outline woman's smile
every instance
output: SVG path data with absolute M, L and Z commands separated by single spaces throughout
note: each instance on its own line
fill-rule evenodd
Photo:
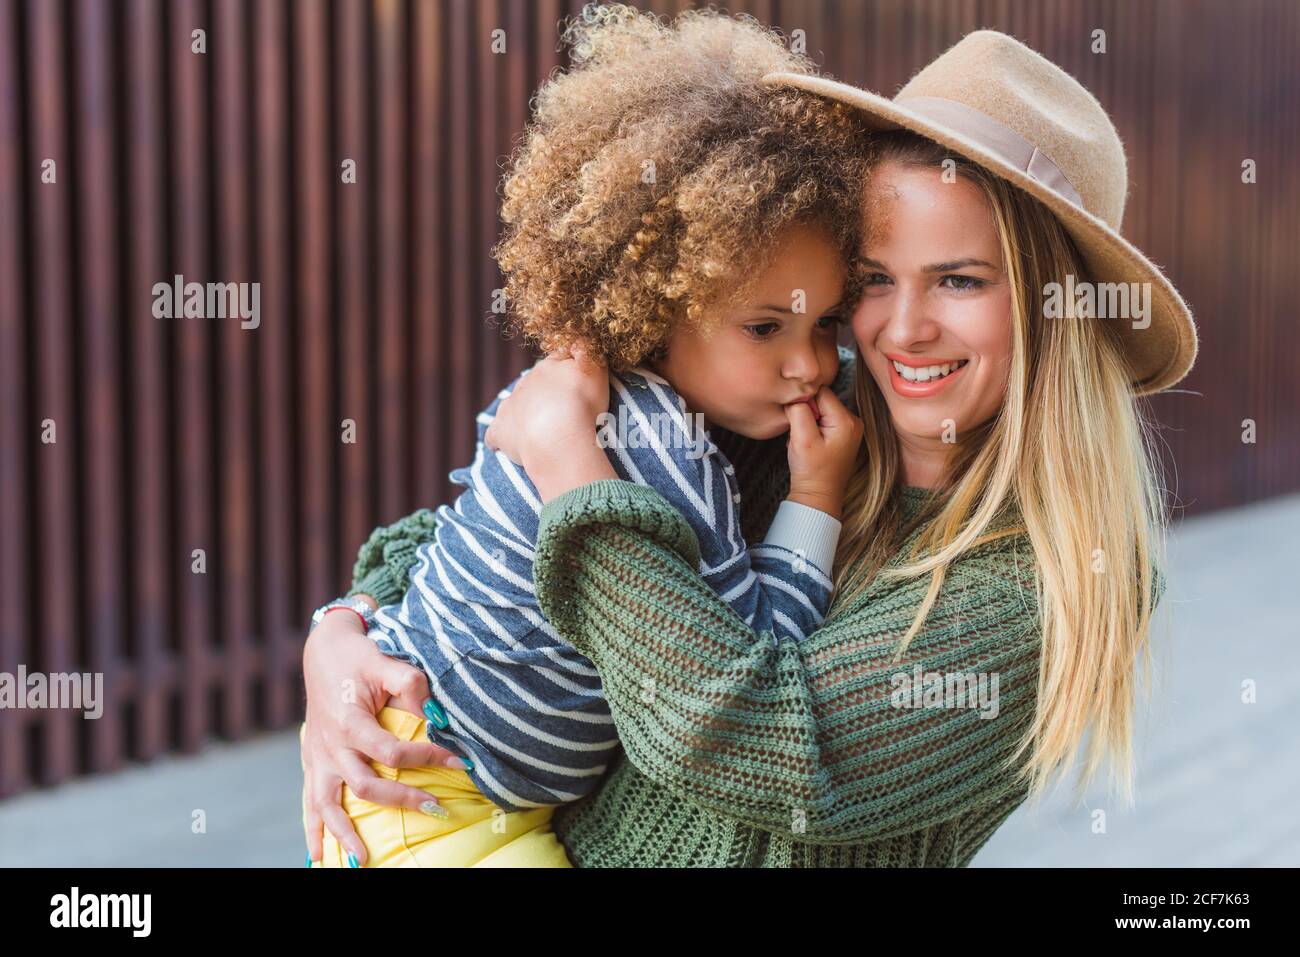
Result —
M 888 354 L 890 374 L 890 381 L 895 393 L 903 397 L 916 398 L 932 396 L 944 389 L 969 365 L 969 360 L 952 360 L 938 361 L 923 365 Z

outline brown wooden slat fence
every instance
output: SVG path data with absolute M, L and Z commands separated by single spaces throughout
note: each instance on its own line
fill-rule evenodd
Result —
M 301 716 L 300 649 L 309 610 L 344 587 L 357 547 L 374 525 L 451 498 L 447 473 L 472 454 L 475 414 L 528 359 L 491 324 L 499 166 L 525 122 L 529 94 L 560 61 L 555 22 L 581 4 L 558 0 L 0 0 L 0 672 L 103 672 L 106 706 L 96 722 L 67 710 L 0 710 L 0 796 L 227 738 L 291 726 Z M 831 74 L 892 94 L 913 71 L 973 27 L 1011 31 L 1081 78 L 1113 113 L 1129 151 L 1133 183 L 1125 232 L 1169 270 L 1199 316 L 1203 357 L 1180 392 L 1154 399 L 1177 472 L 1169 481 L 1190 513 L 1300 489 L 1299 342 L 1291 291 L 1298 272 L 1300 81 L 1291 61 L 1300 39 L 1300 4 L 1267 0 L 802 2 L 732 4 L 785 31 L 802 30 L 811 53 Z M 237 320 L 154 319 L 152 286 L 179 273 L 188 281 L 260 282 L 260 327 L 244 331 Z M 1094 28 L 1107 30 L 1107 53 L 1089 51 Z M 1258 183 L 1240 182 L 1243 159 L 1257 161 Z M 343 160 L 356 161 L 357 184 L 340 182 Z M 1240 442 L 1245 418 L 1257 422 L 1258 442 Z M 356 422 L 356 444 L 340 442 L 342 420 Z M 194 29 L 206 31 L 206 53 L 190 52 Z M 495 28 L 506 30 L 506 53 L 490 51 Z M 194 549 L 206 553 L 206 573 L 192 572 Z M 42 183 L 44 161 L 55 161 L 56 182 Z M 55 423 L 57 442 L 41 442 L 46 420 Z M 650 4 L 662 14 L 688 5 Z

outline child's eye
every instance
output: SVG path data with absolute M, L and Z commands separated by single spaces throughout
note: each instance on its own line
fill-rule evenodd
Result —
M 971 291 L 985 286 L 985 281 L 976 277 L 963 275 L 953 274 L 942 277 L 941 284 L 946 283 L 950 280 L 955 281 L 947 287 L 958 292 Z
M 773 322 L 767 322 L 763 323 L 745 325 L 744 328 L 750 336 L 756 339 L 764 339 L 770 337 L 769 332 L 760 330 L 768 330 L 773 331 L 779 327 L 779 323 Z

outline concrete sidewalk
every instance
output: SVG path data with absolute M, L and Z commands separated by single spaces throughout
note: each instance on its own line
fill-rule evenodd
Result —
M 1183 522 L 1169 534 L 1170 586 L 1160 606 L 1153 632 L 1151 714 L 1141 714 L 1135 742 L 1137 766 L 1136 807 L 1126 813 L 1098 787 L 1088 790 L 1082 808 L 1072 808 L 1065 788 L 1031 812 L 1026 804 L 1014 813 L 974 860 L 975 866 L 1300 866 L 1300 734 L 1300 495 L 1292 495 Z M 1243 681 L 1253 680 L 1257 704 L 1243 704 Z M 1105 810 L 1105 834 L 1093 834 L 1094 813 Z
M 1300 494 L 1185 522 L 1170 535 L 1170 584 L 1155 625 L 1153 713 L 1139 719 L 1137 807 L 1126 813 L 1094 787 L 1081 808 L 1070 808 L 1065 793 L 1015 812 L 977 857 L 974 866 L 1300 866 L 1300 821 L 1295 794 L 1300 788 L 1300 754 L 1296 729 L 1300 700 Z M 303 866 L 305 851 L 299 809 L 301 778 L 296 730 L 237 744 L 216 744 L 196 758 L 176 758 L 0 802 L 0 866 Z M 1258 703 L 1242 704 L 1242 681 L 1255 681 Z M 1105 833 L 1093 833 L 1095 811 L 1105 811 Z M 203 811 L 207 832 L 194 834 L 195 811 Z

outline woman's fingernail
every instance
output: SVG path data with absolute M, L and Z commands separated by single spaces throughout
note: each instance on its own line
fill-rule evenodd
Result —
M 313 865 L 313 862 L 309 852 L 307 852 L 306 857 L 306 867 L 310 869 Z
M 423 706 L 423 711 L 426 717 L 439 729 L 444 729 L 449 725 L 446 716 L 434 701 L 431 698 L 426 700 Z
M 358 868 L 359 866 L 357 858 L 354 854 L 350 853 L 347 855 L 347 859 L 349 868 Z
M 445 820 L 449 819 L 449 813 L 439 804 L 431 800 L 420 803 L 419 807 L 423 814 Z
M 462 770 L 473 770 L 473 763 L 469 759 L 454 756 L 447 758 L 444 762 L 444 766 L 451 769 Z

